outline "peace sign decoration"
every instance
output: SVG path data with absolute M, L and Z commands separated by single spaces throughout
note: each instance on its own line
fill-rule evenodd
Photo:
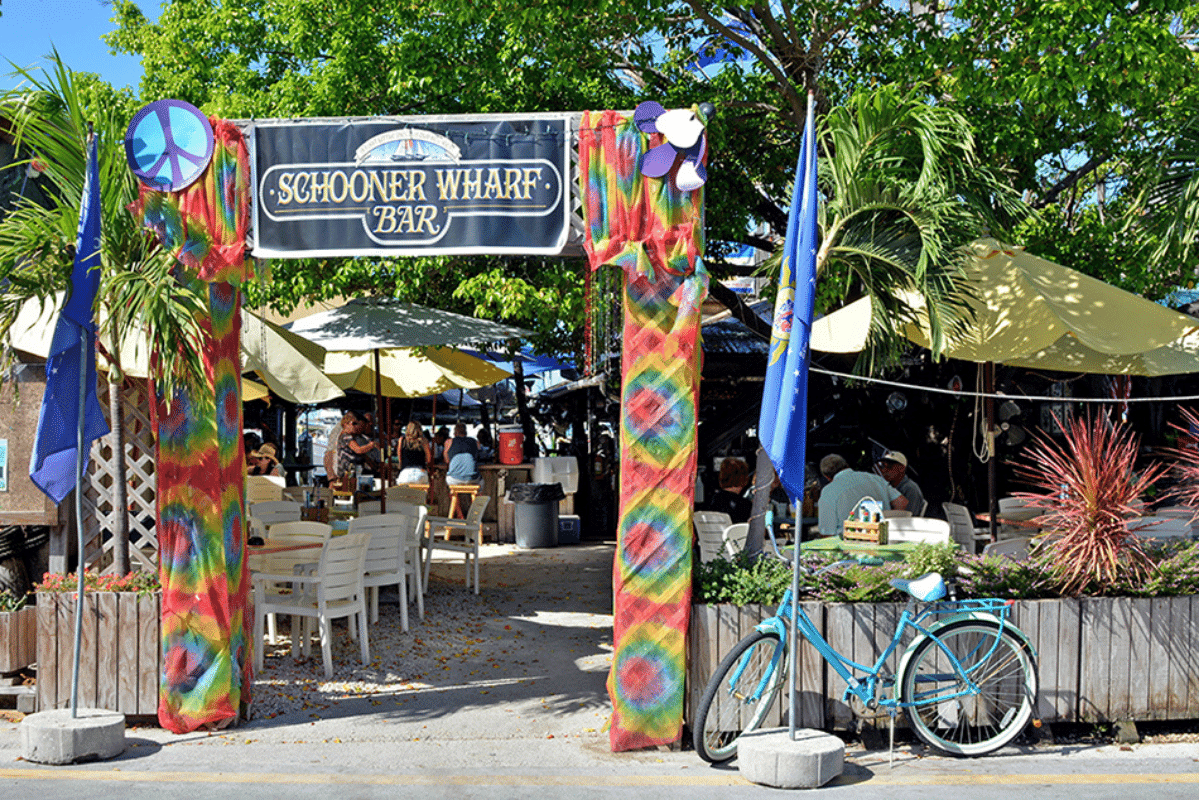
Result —
M 188 186 L 202 175 L 213 155 L 214 137 L 210 122 L 197 108 L 184 101 L 173 99 L 165 99 L 152 102 L 141 109 L 133 118 L 127 130 L 125 145 L 128 164 L 136 176 L 148 187 L 163 192 L 179 191 Z

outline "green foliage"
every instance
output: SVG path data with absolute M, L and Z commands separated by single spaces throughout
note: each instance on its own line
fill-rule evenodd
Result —
M 1006 556 L 981 556 L 964 558 L 964 572 L 959 583 L 960 596 L 978 598 L 994 597 L 1005 599 L 1033 599 L 1059 596 L 1058 582 L 1053 576 L 1049 561 L 1043 556 L 1018 561 Z
M 1196 542 L 1176 540 L 1151 543 L 1146 547 L 1152 563 L 1147 575 L 1138 580 L 1129 580 L 1129 576 L 1122 575 L 1105 593 L 1117 596 L 1150 597 L 1187 595 L 1196 593 L 1200 577 L 1200 548 Z
M 914 578 L 929 572 L 938 572 L 948 581 L 956 582 L 958 598 L 1044 599 L 1063 596 L 1063 582 L 1054 561 L 1053 552 L 1044 547 L 1027 560 L 1017 561 L 1005 556 L 970 556 L 949 545 L 922 545 L 908 553 L 904 562 L 889 562 L 879 566 L 852 565 L 834 568 L 817 575 L 801 575 L 801 599 L 828 602 L 901 602 L 907 598 L 888 584 L 893 578 Z M 700 604 L 778 604 L 791 581 L 790 566 L 770 557 L 753 558 L 744 552 L 732 560 L 720 558 L 696 567 L 693 602 Z M 1200 551 L 1196 542 L 1177 541 L 1147 544 L 1146 549 L 1152 565 L 1145 574 L 1130 570 L 1124 561 L 1111 581 L 1086 583 L 1081 593 L 1087 596 L 1120 596 L 1149 597 L 1194 595 L 1200 582 Z M 829 562 L 807 557 L 804 563 L 815 570 Z
M 0 613 L 16 612 L 25 607 L 28 599 L 28 595 L 17 595 L 6 589 L 0 589 Z
M 731 560 L 723 556 L 697 566 L 694 594 L 694 602 L 711 604 L 730 603 L 739 605 L 752 604 L 777 604 L 791 582 L 791 569 L 778 559 L 762 556 L 758 557 L 742 552 Z
M 948 578 L 955 576 L 958 569 L 963 552 L 954 542 L 939 544 L 920 542 L 905 556 L 906 572 L 908 578 L 917 578 L 927 573 L 936 572 Z

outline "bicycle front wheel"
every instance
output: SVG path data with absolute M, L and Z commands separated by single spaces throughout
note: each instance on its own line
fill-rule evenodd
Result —
M 901 698 L 907 709 L 915 734 L 928 744 L 956 756 L 979 756 L 999 749 L 1020 734 L 1032 717 L 1037 691 L 1036 664 L 1028 645 L 1009 630 L 985 621 L 965 620 L 945 627 L 919 643 L 901 678 Z M 974 691 L 962 676 L 963 672 L 974 686 Z M 962 674 L 955 667 L 954 660 L 962 667 Z
M 704 690 L 693 725 L 693 743 L 696 751 L 706 762 L 717 763 L 727 761 L 736 755 L 738 738 L 744 733 L 755 730 L 761 725 L 783 681 L 785 653 L 783 644 L 776 633 L 755 632 L 741 640 L 721 661 Z

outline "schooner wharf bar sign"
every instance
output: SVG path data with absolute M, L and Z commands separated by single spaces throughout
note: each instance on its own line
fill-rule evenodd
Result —
M 264 258 L 478 254 L 558 254 L 569 234 L 571 114 L 530 116 L 498 115 L 483 118 L 429 117 L 255 121 L 244 123 L 250 146 L 254 204 L 253 255 Z

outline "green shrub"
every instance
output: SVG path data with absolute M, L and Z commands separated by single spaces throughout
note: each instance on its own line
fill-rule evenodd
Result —
M 957 581 L 959 598 L 1039 599 L 1063 596 L 1063 581 L 1049 552 L 1019 562 L 1004 556 L 976 556 L 964 554 L 952 545 L 920 544 L 911 551 L 904 562 L 892 562 L 877 566 L 853 565 L 835 567 L 818 575 L 802 574 L 799 582 L 801 599 L 828 602 L 886 602 L 906 599 L 888 584 L 892 578 L 914 578 L 932 571 Z M 744 553 L 731 560 L 722 558 L 697 566 L 693 602 L 702 604 L 777 605 L 791 581 L 791 566 L 771 557 L 753 557 Z M 1148 542 L 1144 547 L 1153 565 L 1147 577 L 1136 571 L 1118 571 L 1117 579 L 1106 585 L 1087 584 L 1085 595 L 1151 597 L 1195 594 L 1200 583 L 1200 549 L 1195 542 L 1177 541 L 1160 543 Z M 814 571 L 830 564 L 829 558 L 808 556 L 801 562 Z
M 947 578 L 954 576 L 958 570 L 963 551 L 954 543 L 935 544 L 923 542 L 916 545 L 905 557 L 906 571 L 906 578 L 916 578 L 935 571 Z
M 19 596 L 6 589 L 0 591 L 0 613 L 7 612 L 14 612 L 19 610 L 25 606 L 29 595 Z

